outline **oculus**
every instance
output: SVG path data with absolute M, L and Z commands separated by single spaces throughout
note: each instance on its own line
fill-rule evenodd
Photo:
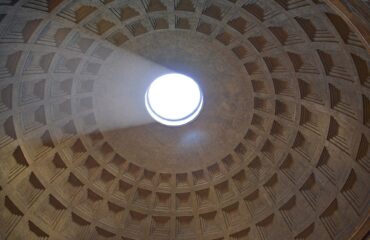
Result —
M 197 83 L 191 78 L 182 74 L 172 73 L 160 76 L 153 81 L 148 88 L 145 95 L 145 103 L 147 111 L 153 119 L 162 124 L 169 126 L 179 126 L 184 125 L 194 120 L 199 114 L 203 105 L 203 95 L 201 90 Z

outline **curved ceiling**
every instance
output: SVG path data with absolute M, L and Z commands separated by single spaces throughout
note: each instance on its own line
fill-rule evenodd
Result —
M 88 0 L 0 0 L 0 236 L 6 239 L 213 239 L 357 239 L 369 229 L 370 191 L 370 78 L 368 24 L 362 20 L 370 13 L 368 8 L 354 8 L 350 14 L 347 5 L 328 0 Z M 197 80 L 204 93 L 204 109 L 195 121 L 183 127 L 169 128 L 154 122 L 145 110 L 144 95 L 148 84 L 159 75 L 171 72 L 184 73 Z

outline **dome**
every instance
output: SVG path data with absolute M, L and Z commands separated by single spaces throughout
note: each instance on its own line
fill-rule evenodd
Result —
M 314 239 L 347 240 L 365 239 L 369 232 L 370 190 L 370 26 L 368 20 L 370 5 L 364 1 L 333 0 L 16 0 L 0 0 L 0 239 L 44 239 L 183 240 L 187 239 L 222 240 L 256 239 L 261 240 Z M 157 122 L 146 109 L 146 97 L 153 80 L 167 74 L 177 74 L 194 79 L 200 91 L 195 106 L 199 114 L 183 126 L 169 127 Z

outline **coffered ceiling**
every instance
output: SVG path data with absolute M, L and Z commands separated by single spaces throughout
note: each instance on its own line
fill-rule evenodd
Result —
M 128 240 L 151 239 L 261 240 L 292 239 L 361 239 L 369 229 L 370 189 L 370 93 L 369 23 L 363 20 L 370 14 L 369 6 L 361 1 L 301 0 L 0 0 L 0 239 L 103 239 Z M 183 127 L 167 127 L 153 121 L 146 112 L 144 102 L 145 89 L 155 77 L 168 72 L 184 73 L 197 80 L 204 94 L 204 109 L 195 121 Z

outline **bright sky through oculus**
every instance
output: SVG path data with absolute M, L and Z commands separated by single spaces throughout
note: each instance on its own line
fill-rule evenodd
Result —
M 177 126 L 186 124 L 196 118 L 202 108 L 203 102 L 203 95 L 197 83 L 191 78 L 181 74 L 169 74 L 163 75 L 154 80 L 149 87 L 146 93 L 145 100 L 146 107 L 150 115 L 157 121 L 163 124 L 171 126 Z

